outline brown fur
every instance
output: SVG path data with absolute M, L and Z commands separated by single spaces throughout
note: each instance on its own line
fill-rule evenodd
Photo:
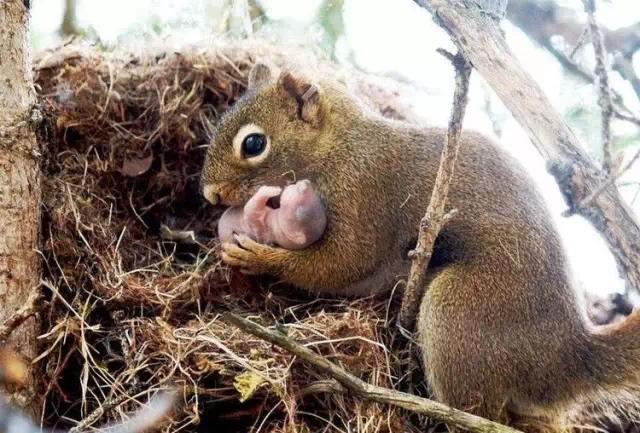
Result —
M 562 246 L 544 202 L 522 166 L 484 137 L 467 131 L 463 139 L 448 205 L 460 211 L 438 238 L 417 325 L 428 379 L 438 400 L 496 420 L 504 420 L 513 414 L 534 420 L 527 430 L 542 430 L 542 420 L 558 429 L 561 415 L 576 401 L 590 401 L 637 383 L 640 366 L 640 316 L 636 315 L 619 326 L 594 332 L 587 327 L 575 295 Z M 320 81 L 315 98 L 302 97 L 312 84 L 284 73 L 278 81 L 266 80 L 261 69 L 261 80 L 227 113 L 218 126 L 203 169 L 202 183 L 216 190 L 225 204 L 245 203 L 260 185 L 282 185 L 294 179 L 310 178 L 328 208 L 328 227 L 321 240 L 307 249 L 292 251 L 264 246 L 245 238 L 223 245 L 223 260 L 253 273 L 270 273 L 306 290 L 352 296 L 388 289 L 408 272 L 407 252 L 415 243 L 416 232 L 431 192 L 446 130 L 421 128 L 385 119 L 364 109 L 337 83 Z M 269 157 L 258 167 L 249 167 L 234 158 L 230 143 L 238 129 L 249 122 L 263 127 L 273 143 Z

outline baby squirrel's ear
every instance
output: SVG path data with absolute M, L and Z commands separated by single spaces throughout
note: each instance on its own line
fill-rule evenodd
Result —
M 270 67 L 263 63 L 256 63 L 252 68 L 249 73 L 248 80 L 248 88 L 253 89 L 259 86 L 267 83 L 271 81 L 272 77 L 272 73 Z
M 321 117 L 321 109 L 320 96 L 318 88 L 306 80 L 297 78 L 288 72 L 283 72 L 278 79 L 278 85 L 284 92 L 286 97 L 293 98 L 296 105 L 296 113 L 300 119 L 315 126 L 319 125 Z

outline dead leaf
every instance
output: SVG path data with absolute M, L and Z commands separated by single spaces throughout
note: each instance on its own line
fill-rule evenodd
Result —
M 180 230 L 174 230 L 163 224 L 160 227 L 160 234 L 163 239 L 176 242 L 189 243 L 196 243 L 195 234 L 193 230 L 186 231 Z
M 247 371 L 236 376 L 234 382 L 234 386 L 240 395 L 239 402 L 244 402 L 250 398 L 259 388 L 267 382 L 262 376 L 254 372 Z
M 151 168 L 153 160 L 153 155 L 151 152 L 149 155 L 143 158 L 131 158 L 125 159 L 121 168 L 119 171 L 124 175 L 130 177 L 136 177 L 141 175 L 147 172 Z

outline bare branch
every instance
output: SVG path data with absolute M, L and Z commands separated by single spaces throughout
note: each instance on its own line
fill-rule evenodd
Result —
M 615 70 L 626 80 L 631 84 L 638 98 L 640 99 L 640 78 L 636 73 L 632 63 L 632 55 L 628 55 L 620 53 L 614 53 L 613 69 Z
M 102 406 L 99 411 L 95 411 L 74 428 L 70 429 L 67 433 L 81 433 L 89 431 L 97 433 L 144 433 L 153 427 L 157 427 L 176 405 L 177 393 L 174 389 L 159 393 L 150 400 L 148 404 L 132 414 L 129 419 L 120 423 L 111 424 L 97 429 L 88 427 L 108 409 L 112 408 L 126 401 L 126 395 Z M 19 410 L 0 398 L 0 432 L 7 433 L 62 433 L 62 431 L 43 429 L 35 424 Z M 21 359 L 12 351 L 5 348 L 0 351 L 0 385 L 17 384 L 23 384 L 26 376 L 27 367 Z
M 445 214 L 445 207 L 449 189 L 454 173 L 457 156 L 460 144 L 460 138 L 465 110 L 468 99 L 469 80 L 472 68 L 469 62 L 459 53 L 455 56 L 442 50 L 441 53 L 451 61 L 455 69 L 455 79 L 456 85 L 452 110 L 448 128 L 447 138 L 442 150 L 440 162 L 430 201 L 425 214 L 420 223 L 417 244 L 411 254 L 412 264 L 403 297 L 400 313 L 400 325 L 407 330 L 412 329 L 425 288 L 425 276 L 432 254 L 435 240 L 443 226 L 452 214 Z
M 603 36 L 597 23 L 595 17 L 595 0 L 583 0 L 584 7 L 588 17 L 588 26 L 595 55 L 596 62 L 595 71 L 599 93 L 598 103 L 601 109 L 603 160 L 603 169 L 606 174 L 611 174 L 613 161 L 611 135 L 611 119 L 613 115 L 613 109 L 607 67 L 606 54 Z
M 576 53 L 583 47 L 587 40 L 587 36 L 589 35 L 589 29 L 588 27 L 583 30 L 583 31 L 576 42 L 573 49 L 571 51 L 568 56 L 569 59 L 573 60 Z
M 224 320 L 236 326 L 245 332 L 265 340 L 286 350 L 312 365 L 322 372 L 337 380 L 343 386 L 355 394 L 365 399 L 381 403 L 391 404 L 413 412 L 425 415 L 446 423 L 450 426 L 459 428 L 474 433 L 519 433 L 517 430 L 475 415 L 458 410 L 437 402 L 410 394 L 369 384 L 349 373 L 345 370 L 278 331 L 273 331 L 232 313 L 225 313 Z
M 34 289 L 30 294 L 26 302 L 26 304 L 8 318 L 5 321 L 0 327 L 0 342 L 4 343 L 13 331 L 28 319 L 33 316 L 38 312 L 38 303 L 42 296 L 42 292 Z
M 588 196 L 575 206 L 578 209 L 588 207 L 595 198 L 608 186 L 612 184 L 633 166 L 640 157 L 640 150 L 638 150 L 634 156 L 630 159 L 628 163 L 614 174 L 609 177 L 606 182 L 604 182 Z M 565 212 L 564 216 L 569 216 L 573 213 L 569 212 Z
M 520 28 L 533 39 L 542 44 L 555 36 L 561 36 L 567 44 L 576 44 L 584 32 L 584 26 L 575 10 L 571 8 L 562 6 L 554 0 L 510 0 L 507 10 L 507 16 L 509 20 Z M 613 30 L 606 28 L 601 28 L 607 50 L 611 52 L 618 52 L 628 55 L 633 55 L 640 47 L 640 22 Z
M 582 66 L 559 49 L 550 43 L 543 45 L 558 61 L 566 70 L 588 83 L 595 84 L 596 77 Z M 613 105 L 613 113 L 617 119 L 623 120 L 633 123 L 640 127 L 640 117 L 634 113 L 631 109 L 626 106 L 624 99 L 621 94 L 610 88 Z M 619 68 L 623 67 L 623 62 L 614 62 L 614 68 L 620 72 Z M 640 93 L 638 94 L 640 98 Z
M 509 20 L 554 56 L 567 71 L 586 82 L 595 83 L 595 77 L 573 59 L 576 52 L 584 45 L 585 31 L 589 34 L 589 26 L 585 29 L 583 24 L 579 22 L 576 13 L 571 9 L 560 6 L 555 1 L 523 0 L 511 0 L 507 11 Z M 630 82 L 640 99 L 640 82 L 634 72 L 629 60 L 640 47 L 640 22 L 630 26 L 614 30 L 600 28 L 600 32 L 603 36 L 604 46 L 608 51 L 614 54 L 614 61 L 613 68 L 621 74 L 623 78 Z M 640 118 L 626 106 L 621 95 L 611 88 L 614 104 L 614 115 L 619 119 L 629 121 L 640 126 Z M 554 36 L 561 36 L 568 45 L 575 44 L 569 55 L 551 41 Z
M 68 432 L 86 432 L 91 431 L 95 433 L 143 433 L 156 426 L 161 422 L 174 407 L 176 398 L 175 393 L 167 392 L 154 397 L 148 404 L 137 412 L 128 420 L 119 424 L 115 424 L 100 428 L 88 430 L 82 429 L 73 429 Z M 0 431 L 4 433 L 63 433 L 63 431 L 43 429 L 39 426 L 37 426 L 19 411 L 4 402 L 0 401 Z

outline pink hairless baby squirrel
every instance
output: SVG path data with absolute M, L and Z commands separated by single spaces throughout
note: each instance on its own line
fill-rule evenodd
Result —
M 303 249 L 318 240 L 324 232 L 327 223 L 324 205 L 308 180 L 302 180 L 284 188 L 269 186 L 262 186 L 249 200 L 244 206 L 231 207 L 224 212 L 219 221 L 218 226 L 219 239 L 223 242 L 232 240 L 234 233 L 246 235 L 260 243 L 269 244 L 274 244 L 287 249 Z M 268 205 L 269 199 L 280 196 L 280 204 L 278 208 L 273 208 Z

